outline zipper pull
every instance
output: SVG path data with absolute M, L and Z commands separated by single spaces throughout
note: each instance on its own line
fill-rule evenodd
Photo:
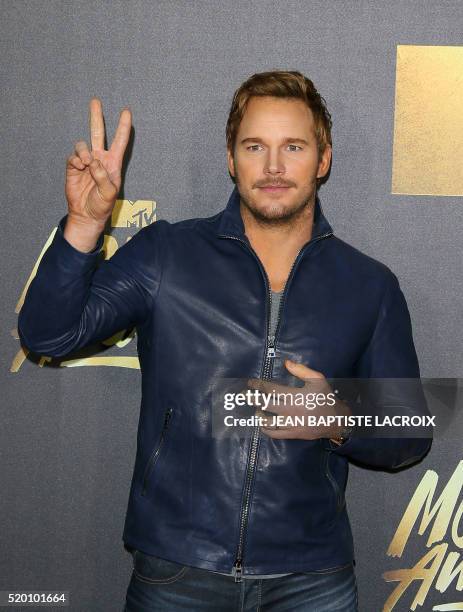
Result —
M 163 424 L 164 429 L 166 428 L 170 419 L 172 412 L 172 407 L 170 407 L 166 413 L 165 415 L 164 422 L 164 426 Z
M 267 357 L 268 358 L 275 358 L 276 354 L 276 351 L 274 347 L 274 342 L 275 336 L 269 336 L 268 340 Z
M 232 569 L 232 574 L 235 578 L 235 583 L 241 582 L 242 580 L 242 567 L 241 560 L 237 559 Z

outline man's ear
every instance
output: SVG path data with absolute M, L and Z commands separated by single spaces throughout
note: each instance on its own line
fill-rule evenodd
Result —
M 227 148 L 227 160 L 229 173 L 230 173 L 232 177 L 235 177 L 235 167 L 233 155 L 230 150 L 230 149 Z
M 321 178 L 325 176 L 328 172 L 330 167 L 332 154 L 332 149 L 331 145 L 327 144 L 323 153 L 321 159 L 319 163 L 318 168 L 317 178 Z

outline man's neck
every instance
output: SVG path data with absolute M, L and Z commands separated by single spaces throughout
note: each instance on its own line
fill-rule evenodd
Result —
M 240 202 L 240 210 L 245 229 L 245 233 L 252 247 L 258 256 L 266 271 L 273 290 L 278 291 L 283 288 L 293 262 L 302 246 L 311 239 L 313 225 L 314 201 L 310 206 L 306 206 L 297 217 L 278 223 L 267 223 L 255 217 L 249 209 Z

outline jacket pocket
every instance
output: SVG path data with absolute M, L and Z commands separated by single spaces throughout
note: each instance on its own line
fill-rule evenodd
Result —
M 153 470 L 159 458 L 162 447 L 165 441 L 166 436 L 172 412 L 172 406 L 166 410 L 164 420 L 163 427 L 157 443 L 152 451 L 145 468 L 143 476 L 142 484 L 142 488 L 141 495 L 145 496 L 147 491 L 148 485 L 149 480 Z
M 326 455 L 325 460 L 325 474 L 330 485 L 333 491 L 335 502 L 336 513 L 339 513 L 342 509 L 344 507 L 345 501 L 344 491 L 342 491 L 335 477 L 332 473 L 330 469 L 330 464 L 331 452 L 326 452 L 325 450 Z

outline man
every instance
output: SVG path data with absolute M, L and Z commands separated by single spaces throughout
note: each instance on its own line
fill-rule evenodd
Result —
M 418 461 L 430 448 L 430 438 L 371 438 L 351 435 L 342 423 L 277 427 L 265 419 L 249 427 L 245 437 L 235 428 L 226 433 L 213 425 L 214 395 L 224 382 L 237 379 L 249 392 L 279 390 L 291 398 L 298 392 L 315 390 L 326 399 L 336 393 L 326 379 L 418 379 L 419 372 L 407 306 L 395 275 L 388 268 L 337 238 L 322 211 L 316 189 L 329 171 L 331 160 L 331 119 L 324 102 L 311 81 L 298 72 L 277 71 L 252 75 L 235 93 L 227 126 L 228 169 L 236 185 L 224 211 L 209 218 L 170 223 L 162 219 L 143 229 L 108 260 L 96 266 L 105 227 L 120 188 L 122 162 L 131 127 L 131 112 L 123 109 L 111 148 L 105 152 L 101 101 L 93 98 L 90 104 L 91 150 L 80 140 L 67 162 L 66 189 L 68 209 L 28 291 L 18 325 L 21 341 L 34 352 L 57 357 L 136 325 L 143 391 L 135 463 L 123 539 L 134 555 L 134 570 L 127 594 L 126 611 L 173 610 L 298 610 L 322 612 L 350 612 L 358 610 L 352 537 L 344 499 L 349 458 L 370 466 L 394 468 Z M 314 408 L 313 415 L 349 415 L 360 405 L 347 397 Z M 306 406 L 282 405 L 279 401 L 267 405 L 273 415 L 306 415 Z M 382 387 L 374 408 L 390 405 L 392 396 Z M 393 389 L 394 400 L 412 411 L 411 399 Z M 256 394 L 246 412 L 262 406 Z M 369 401 L 362 395 L 361 408 Z

